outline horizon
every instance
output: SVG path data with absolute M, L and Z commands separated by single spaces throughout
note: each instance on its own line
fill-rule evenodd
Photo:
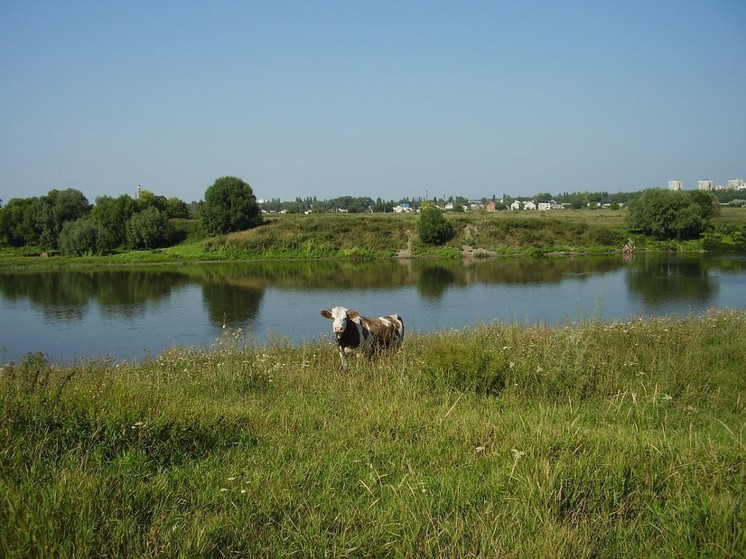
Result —
M 528 5 L 505 2 L 351 2 L 336 0 L 319 4 L 290 0 L 274 3 L 91 2 L 73 4 L 6 1 L 0 17 L 0 60 L 5 82 L 0 94 L 0 200 L 41 196 L 54 189 L 76 188 L 89 198 L 135 193 L 137 186 L 168 198 L 197 202 L 218 176 L 237 176 L 249 184 L 257 198 L 291 200 L 314 192 L 325 199 L 378 192 L 381 199 L 428 198 L 458 191 L 464 198 L 525 197 L 546 192 L 631 192 L 682 179 L 686 187 L 710 179 L 719 184 L 746 175 L 746 64 L 746 2 L 731 0 L 556 2 L 541 0 Z
M 397 198 L 386 198 L 381 196 L 342 194 L 326 197 L 322 197 L 315 195 L 298 196 L 292 199 L 285 199 L 279 198 L 280 203 L 294 203 L 298 198 L 302 201 L 309 199 L 314 199 L 320 202 L 326 202 L 341 198 L 368 198 L 374 201 L 381 199 L 383 203 L 392 202 L 396 203 L 406 201 L 447 201 L 451 199 L 464 198 L 470 202 L 475 202 L 483 200 L 493 200 L 500 201 L 506 198 L 527 201 L 549 193 L 552 198 L 568 196 L 590 194 L 588 195 L 605 194 L 611 196 L 619 194 L 634 194 L 643 192 L 649 189 L 655 189 L 670 190 L 668 186 L 651 186 L 636 190 L 618 191 L 595 190 L 556 192 L 537 192 L 530 194 L 515 195 L 505 192 L 499 194 L 467 197 L 459 194 L 437 194 L 429 197 L 421 196 L 404 196 Z M 159 196 L 163 196 L 167 198 L 176 198 L 188 204 L 203 203 L 204 195 L 197 199 L 186 200 L 177 196 L 166 196 L 161 193 L 135 187 L 135 194 L 123 193 L 116 195 L 104 194 L 100 196 L 110 196 L 114 198 L 124 195 L 129 196 L 134 199 L 138 199 L 140 190 Z M 746 191 L 746 188 L 736 188 L 718 184 L 714 191 Z M 264 198 L 259 196 L 253 192 L 258 204 L 272 203 L 278 197 Z M 18 198 L 29 198 L 46 196 L 51 190 L 66 190 L 63 188 L 50 190 L 41 194 L 32 196 L 22 196 Z M 91 198 L 83 191 L 70 187 L 81 192 L 91 205 L 95 205 L 95 199 Z M 6 206 L 11 199 L 0 198 L 0 209 Z M 689 189 L 684 187 L 680 191 L 697 191 L 699 188 Z

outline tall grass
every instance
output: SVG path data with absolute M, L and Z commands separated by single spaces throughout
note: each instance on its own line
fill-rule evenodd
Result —
M 373 360 L 353 359 L 349 371 L 341 372 L 335 348 L 322 343 L 291 346 L 279 341 L 264 347 L 231 332 L 210 350 L 175 348 L 140 364 L 94 362 L 62 367 L 48 364 L 42 355 L 29 355 L 22 363 L 4 365 L 0 374 L 0 557 L 20 557 L 741 557 L 746 553 L 745 508 L 746 314 L 726 311 L 684 319 L 635 320 L 621 323 L 590 322 L 556 327 L 493 324 L 429 335 L 409 335 L 402 351 Z

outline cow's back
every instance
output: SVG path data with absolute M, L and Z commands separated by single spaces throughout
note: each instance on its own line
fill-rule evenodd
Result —
M 364 317 L 360 317 L 364 332 L 364 334 L 366 329 L 370 334 L 370 342 L 376 346 L 381 348 L 385 348 L 391 345 L 399 344 L 403 341 L 404 333 L 404 326 L 403 319 L 397 314 L 393 314 L 374 318 Z

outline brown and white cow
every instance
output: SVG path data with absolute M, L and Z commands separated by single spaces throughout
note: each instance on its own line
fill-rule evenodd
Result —
M 404 335 L 404 326 L 403 319 L 397 314 L 388 315 L 375 318 L 364 317 L 356 311 L 339 306 L 329 310 L 322 310 L 320 314 L 325 318 L 332 320 L 332 327 L 341 359 L 343 369 L 347 368 L 347 356 L 358 348 L 370 358 L 379 351 L 391 347 L 401 347 Z

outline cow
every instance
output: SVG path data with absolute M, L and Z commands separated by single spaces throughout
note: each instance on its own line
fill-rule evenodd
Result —
M 356 311 L 338 306 L 328 310 L 323 310 L 319 313 L 325 318 L 332 320 L 332 326 L 341 360 L 343 369 L 347 369 L 347 355 L 351 354 L 358 348 L 370 358 L 381 350 L 390 347 L 401 347 L 404 335 L 404 326 L 403 319 L 397 314 L 388 315 L 375 318 L 364 317 Z

